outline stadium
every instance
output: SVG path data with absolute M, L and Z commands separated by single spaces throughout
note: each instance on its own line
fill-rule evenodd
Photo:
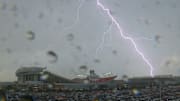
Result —
M 17 80 L 18 83 L 35 83 L 33 84 L 45 82 L 51 83 L 55 82 L 57 83 L 61 82 L 66 83 L 72 83 L 72 81 L 68 79 L 61 76 L 59 76 L 50 72 L 45 69 L 47 68 L 39 67 L 23 67 L 19 68 L 16 72 Z
M 100 77 L 96 74 L 94 70 L 90 70 L 90 72 L 88 76 L 84 78 L 77 78 L 69 79 L 62 76 L 60 76 L 51 72 L 46 69 L 48 68 L 42 67 L 20 67 L 16 72 L 17 79 L 17 83 L 23 85 L 39 85 L 41 86 L 43 84 L 51 84 L 55 86 L 56 86 L 56 90 L 59 86 L 60 87 L 75 89 L 86 89 L 94 87 L 112 87 L 110 88 L 117 86 L 117 82 L 114 79 L 118 76 L 114 75 L 110 75 L 105 77 Z
M 19 99 L 23 96 L 27 96 L 36 97 L 34 101 L 45 100 L 49 99 L 57 101 L 78 101 L 88 101 L 86 100 L 92 101 L 94 100 L 99 101 L 103 101 L 108 99 L 114 101 L 114 100 L 123 101 L 131 101 L 135 100 L 138 101 L 147 100 L 160 101 L 158 100 L 179 101 L 180 99 L 180 77 L 176 76 L 168 75 L 162 75 L 154 77 L 155 78 L 149 77 L 140 77 L 128 78 L 125 80 L 120 80 L 114 79 L 118 76 L 114 75 L 110 75 L 103 77 L 97 75 L 94 70 L 90 70 L 89 75 L 84 78 L 78 78 L 70 79 L 60 76 L 49 71 L 44 67 L 21 67 L 16 71 L 17 81 L 13 82 L 3 83 L 0 84 L 2 90 L 6 92 L 7 99 L 16 99 L 15 101 Z

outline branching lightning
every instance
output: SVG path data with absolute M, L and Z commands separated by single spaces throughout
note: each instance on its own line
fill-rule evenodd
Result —
M 64 29 L 64 30 L 68 30 L 72 28 L 79 22 L 80 10 L 83 5 L 83 4 L 85 0 L 80 0 L 80 3 L 77 9 L 76 17 L 75 20 L 72 25 L 65 28 Z
M 96 57 L 98 55 L 99 51 L 101 51 L 103 48 L 103 46 L 105 42 L 105 38 L 107 34 L 111 29 L 113 24 L 112 20 L 111 23 L 108 27 L 108 28 L 103 34 L 102 40 L 97 49 L 96 50 Z
M 134 40 L 143 40 L 150 41 L 154 41 L 154 38 L 147 37 L 143 36 L 133 36 Z M 126 33 L 126 35 L 131 36 L 133 35 Z
M 138 40 L 144 40 L 153 41 L 154 39 L 153 38 L 149 38 L 145 37 L 141 36 L 143 37 L 136 37 L 133 39 Z
M 137 46 L 137 45 L 133 38 L 128 36 L 124 34 L 122 29 L 119 23 L 118 22 L 113 16 L 110 12 L 110 9 L 106 8 L 100 1 L 101 0 L 96 0 L 96 2 L 97 6 L 101 8 L 107 15 L 112 21 L 116 26 L 117 27 L 122 38 L 131 42 L 131 43 L 134 47 L 136 52 L 140 55 L 144 62 L 148 65 L 150 69 L 150 74 L 152 78 L 154 76 L 153 72 L 153 68 L 154 69 L 152 65 L 149 61 L 144 55 L 143 52 L 141 52 Z

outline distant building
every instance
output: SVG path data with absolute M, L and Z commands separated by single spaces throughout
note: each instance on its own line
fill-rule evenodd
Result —
M 128 81 L 129 86 L 132 87 L 143 87 L 157 85 L 167 85 L 172 84 L 170 85 L 175 84 L 179 84 L 180 78 L 180 77 L 175 77 L 171 75 L 157 75 L 159 76 L 151 77 L 144 77 L 134 78 L 130 78 Z
M 137 87 L 142 88 L 150 86 L 166 85 L 170 84 L 171 85 L 179 85 L 180 83 L 180 78 L 179 76 L 175 77 L 171 75 L 162 75 L 153 77 L 149 77 L 129 78 L 128 80 L 127 77 L 123 77 L 127 79 L 124 80 L 115 80 L 115 79 L 117 76 L 110 73 L 105 73 L 109 75 L 106 75 L 100 78 L 100 76 L 96 74 L 94 70 L 90 70 L 89 76 L 88 74 L 87 77 L 83 78 L 76 78 L 72 80 L 66 78 L 55 74 L 49 71 L 45 68 L 39 67 L 22 67 L 18 69 L 17 68 L 16 74 L 17 78 L 17 82 L 4 82 L 0 83 L 0 88 L 6 88 L 4 87 L 11 88 L 9 87 L 15 88 L 17 84 L 18 85 L 21 85 L 18 87 L 27 88 L 29 85 L 36 88 L 45 88 L 43 87 L 47 85 L 46 89 L 47 87 L 48 89 L 48 85 L 53 85 L 56 89 L 72 88 L 73 89 L 82 89 L 86 88 L 90 89 L 97 88 L 111 88 L 125 86 L 132 88 Z
M 47 68 L 35 67 L 22 67 L 20 68 L 16 71 L 17 81 L 23 83 L 21 82 L 34 81 L 40 81 L 41 73 L 42 73 L 44 69 L 45 69 Z
M 72 83 L 72 81 L 68 79 L 57 75 L 50 72 L 45 69 L 47 68 L 37 67 L 23 67 L 19 68 L 16 72 L 16 74 L 18 83 L 44 83 L 42 82 L 49 83 Z
M 95 84 L 100 83 L 107 83 L 113 81 L 114 81 L 114 79 L 118 76 L 116 75 L 112 75 L 114 74 L 103 76 L 105 77 L 100 77 L 100 76 L 96 74 L 94 70 L 90 70 L 90 74 L 87 76 L 87 80 L 88 79 L 90 83 L 97 83 Z

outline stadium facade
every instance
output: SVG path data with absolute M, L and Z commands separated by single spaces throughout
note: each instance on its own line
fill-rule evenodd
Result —
M 152 85 L 156 85 L 160 83 L 163 84 L 173 83 L 174 84 L 179 84 L 180 82 L 180 77 L 168 76 L 156 76 L 153 78 L 149 77 L 133 78 L 129 78 L 128 81 L 119 80 L 115 80 L 113 79 L 117 76 L 115 75 L 109 75 L 105 77 L 101 77 L 96 74 L 94 70 L 92 71 L 91 69 L 90 74 L 90 75 L 85 78 L 82 79 L 78 78 L 72 79 L 72 80 L 55 74 L 49 71 L 44 67 L 22 67 L 18 69 L 17 69 L 16 73 L 15 73 L 17 77 L 17 81 L 15 82 L 9 83 L 0 83 L 0 87 L 11 86 L 15 85 L 15 86 L 19 85 L 24 85 L 25 88 L 30 85 L 31 86 L 35 86 L 39 85 L 39 87 L 40 87 L 45 84 L 47 85 L 51 84 L 52 85 L 56 88 L 58 89 L 65 88 L 77 89 L 86 88 L 91 88 L 95 87 L 102 88 L 111 88 L 119 86 L 124 86 L 124 84 L 128 84 L 129 87 L 143 87 Z M 84 82 L 87 81 L 88 79 L 88 82 Z M 24 86 L 20 86 L 22 87 Z
M 28 67 L 21 67 L 23 68 L 19 68 L 16 72 L 17 80 L 19 82 L 34 81 L 40 81 L 41 74 L 45 68 L 36 67 L 32 67 L 26 68 Z
M 179 76 L 167 75 L 158 75 L 160 76 L 156 76 L 152 78 L 153 77 L 142 77 L 130 78 L 127 83 L 128 83 L 129 87 L 135 88 L 133 87 L 140 88 L 145 88 L 147 86 L 153 86 L 168 85 L 179 85 L 180 83 L 180 78 Z
M 40 67 L 23 67 L 19 68 L 16 72 L 17 80 L 18 83 L 73 83 L 73 81 L 64 77 L 60 76 L 48 71 L 44 66 L 44 68 Z
M 16 73 L 17 79 L 17 83 L 23 85 L 40 85 L 40 86 L 44 84 L 51 84 L 58 88 L 70 88 L 74 89 L 89 88 L 89 87 L 93 88 L 94 86 L 99 87 L 114 87 L 116 86 L 116 82 L 114 82 L 114 78 L 116 78 L 116 76 L 114 75 L 110 75 L 105 77 L 101 77 L 96 74 L 94 70 L 90 70 L 90 75 L 83 79 L 78 80 L 72 79 L 72 80 L 55 74 L 49 71 L 44 67 L 22 67 L 18 69 L 17 69 Z

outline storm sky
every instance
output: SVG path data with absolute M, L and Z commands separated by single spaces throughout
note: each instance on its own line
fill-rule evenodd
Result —
M 79 67 L 85 65 L 88 69 L 93 69 L 100 75 L 107 72 L 111 72 L 118 75 L 119 78 L 126 74 L 130 77 L 141 76 L 150 76 L 149 69 L 147 65 L 137 53 L 131 43 L 121 37 L 117 28 L 114 24 L 112 24 L 110 19 L 105 12 L 96 5 L 96 0 L 0 0 L 0 81 L 11 81 L 16 80 L 15 71 L 19 68 L 25 66 L 30 67 L 34 66 L 47 67 L 47 70 L 59 75 L 70 78 L 76 77 L 76 75 L 83 73 L 79 69 Z M 149 60 L 152 64 L 154 68 L 154 75 L 171 74 L 176 75 L 180 74 L 180 16 L 179 10 L 180 10 L 180 0 L 100 0 L 104 5 L 110 9 L 112 14 L 120 24 L 125 34 L 134 38 L 139 48 Z

